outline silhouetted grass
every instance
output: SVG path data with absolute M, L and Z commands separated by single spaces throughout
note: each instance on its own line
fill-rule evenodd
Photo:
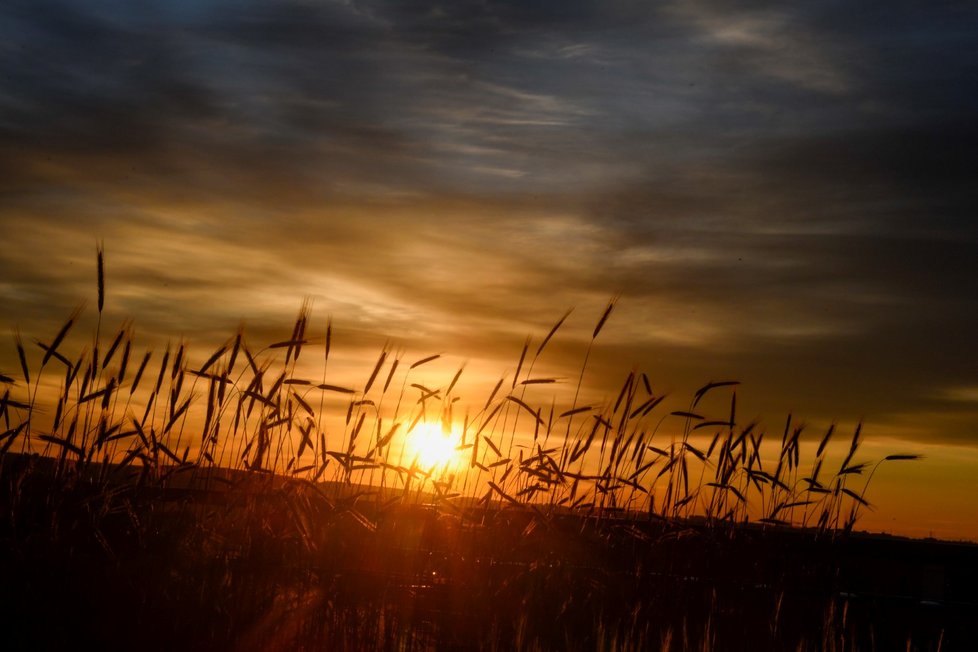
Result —
M 671 409 L 645 373 L 631 371 L 605 404 L 579 405 L 593 345 L 615 311 L 613 299 L 596 323 L 574 388 L 533 372 L 570 313 L 563 315 L 534 349 L 528 338 L 512 377 L 502 376 L 487 398 L 465 400 L 456 393 L 464 365 L 435 385 L 416 376 L 439 355 L 411 356 L 385 346 L 364 383 L 328 375 L 333 326 L 315 343 L 307 304 L 302 306 L 288 338 L 256 349 L 242 330 L 199 359 L 183 341 L 162 351 L 140 351 L 128 323 L 102 342 L 103 252 L 98 248 L 98 324 L 90 348 L 68 350 L 80 314 L 74 311 L 51 340 L 36 340 L 37 366 L 19 336 L 14 339 L 22 375 L 0 374 L 0 469 L 6 599 L 1 606 L 12 641 L 24 646 L 214 649 L 888 649 L 894 643 L 934 650 L 968 640 L 955 613 L 904 619 L 905 629 L 882 629 L 871 619 L 852 622 L 840 564 L 877 465 L 917 457 L 893 454 L 873 464 L 858 459 L 861 427 L 839 443 L 834 426 L 824 433 L 809 460 L 802 455 L 804 428 L 788 416 L 779 440 L 737 414 L 737 381 L 708 382 L 680 409 Z M 425 468 L 406 440 L 424 422 L 458 429 L 459 463 Z M 707 412 L 707 397 L 723 414 Z M 317 347 L 321 362 L 306 364 Z

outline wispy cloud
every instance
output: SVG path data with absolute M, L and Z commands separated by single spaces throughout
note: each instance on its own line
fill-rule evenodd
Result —
M 91 292 L 91 251 L 97 238 L 107 243 L 112 316 L 133 316 L 148 333 L 217 337 L 243 318 L 259 329 L 290 320 L 303 297 L 353 330 L 422 347 L 473 346 L 505 366 L 527 331 L 544 332 L 567 307 L 578 306 L 562 335 L 583 343 L 608 297 L 623 293 L 614 321 L 602 335 L 609 364 L 598 362 L 597 375 L 638 364 L 688 387 L 722 375 L 739 376 L 774 409 L 897 420 L 907 404 L 926 405 L 946 389 L 976 386 L 972 336 L 978 327 L 974 169 L 978 168 L 977 95 L 969 81 L 975 65 L 975 11 L 964 5 L 918 6 L 816 3 L 731 10 L 709 3 L 475 2 L 169 3 L 150 9 L 120 2 L 15 2 L 0 8 L 0 228 L 0 290 L 4 327 L 47 328 Z M 946 427 L 905 429 L 921 439 L 975 440 L 964 419 L 950 418 Z M 944 400 L 941 408 L 961 417 L 969 408 Z

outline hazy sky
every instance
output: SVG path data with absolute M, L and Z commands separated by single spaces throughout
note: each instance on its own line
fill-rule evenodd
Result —
M 739 378 L 752 404 L 774 423 L 790 410 L 814 422 L 866 418 L 868 434 L 942 459 L 936 444 L 978 449 L 978 15 L 973 2 L 857 2 L 758 3 L 684 2 L 380 2 L 61 2 L 6 0 L 0 14 L 0 328 L 47 337 L 80 301 L 93 299 L 95 242 L 105 241 L 110 316 L 134 318 L 138 332 L 207 341 L 223 339 L 244 319 L 254 331 L 287 330 L 302 299 L 309 296 L 323 324 L 328 313 L 350 347 L 379 348 L 388 337 L 419 353 L 443 352 L 513 368 L 525 334 L 540 338 L 567 308 L 576 307 L 556 354 L 580 359 L 581 348 L 610 296 L 622 295 L 596 351 L 595 375 L 620 380 L 634 365 L 669 391 L 686 392 L 713 378 Z M 957 470 L 960 490 L 978 487 L 978 464 Z M 4 368 L 15 365 L 10 345 L 0 355 Z

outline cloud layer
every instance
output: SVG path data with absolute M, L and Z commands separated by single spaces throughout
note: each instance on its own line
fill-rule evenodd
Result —
M 978 332 L 978 187 L 972 180 L 978 165 L 976 13 L 968 4 L 808 3 L 793 8 L 759 3 L 733 13 L 721 3 L 565 2 L 170 2 L 153 8 L 121 2 L 13 2 L 0 9 L 0 197 L 2 326 L 30 332 L 53 328 L 91 290 L 94 241 L 107 243 L 112 309 L 150 333 L 218 337 L 246 318 L 258 328 L 287 324 L 304 296 L 350 330 L 511 364 L 525 333 L 543 334 L 568 306 L 578 306 L 566 336 L 584 341 L 608 298 L 621 291 L 621 304 L 603 337 L 606 366 L 624 374 L 634 364 L 673 386 L 691 388 L 714 377 L 738 377 L 771 410 L 797 409 L 816 419 L 866 417 L 919 440 L 978 444 L 974 332 Z

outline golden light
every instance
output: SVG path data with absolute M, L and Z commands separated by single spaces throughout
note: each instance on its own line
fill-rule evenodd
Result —
M 444 467 L 454 466 L 459 459 L 459 438 L 456 433 L 445 431 L 440 423 L 419 423 L 409 434 L 406 440 L 407 458 L 411 460 L 416 460 L 419 467 L 428 470 Z

